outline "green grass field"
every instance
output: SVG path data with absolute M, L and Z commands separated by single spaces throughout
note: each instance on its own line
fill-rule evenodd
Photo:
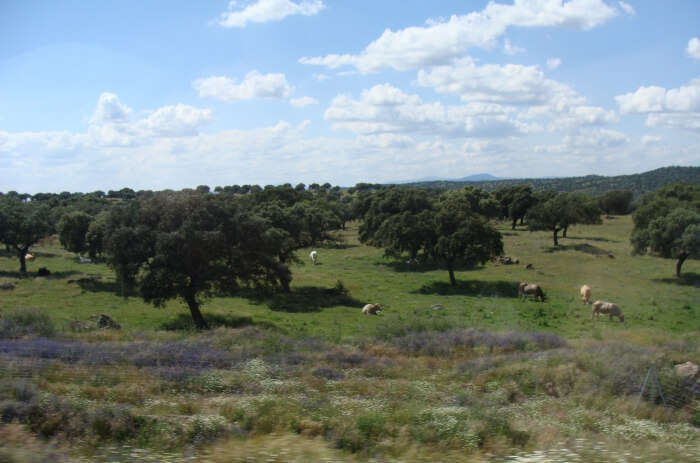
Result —
M 27 323 L 52 324 L 57 330 L 51 339 L 0 339 L 0 461 L 196 462 L 419 461 L 559 462 L 570 461 L 700 461 L 700 407 L 682 396 L 672 366 L 689 360 L 700 364 L 700 261 L 686 261 L 681 279 L 674 277 L 675 261 L 630 254 L 631 217 L 607 218 L 601 226 L 576 226 L 555 250 L 548 234 L 501 226 L 507 255 L 519 258 L 519 265 L 487 265 L 457 272 L 458 286 L 449 286 L 448 272 L 384 259 L 382 250 L 358 244 L 356 223 L 343 232 L 343 243 L 319 250 L 319 265 L 311 265 L 308 248 L 298 252 L 303 264 L 295 265 L 291 295 L 210 298 L 201 308 L 215 329 L 207 332 L 194 331 L 186 307 L 176 300 L 159 310 L 134 297 L 117 297 L 113 272 L 103 264 L 82 264 L 50 239 L 32 250 L 38 258 L 28 264 L 29 276 L 20 279 L 16 258 L 0 256 L 0 283 L 15 282 L 15 290 L 0 290 L 0 334 L 20 309 L 34 309 Z M 582 305 L 578 290 L 583 283 L 592 287 L 593 298 L 617 302 L 626 316 L 625 322 L 591 318 L 590 305 Z M 641 382 L 652 364 L 674 406 L 669 409 L 652 400 L 638 401 Z M 89 322 L 103 312 L 121 324 L 122 330 L 70 329 L 73 321 Z M 517 284 L 521 281 L 540 283 L 548 297 L 544 303 L 517 298 Z M 367 302 L 379 302 L 385 310 L 377 317 L 363 316 L 360 309 Z M 49 268 L 51 276 L 36 277 L 38 267 Z
M 293 293 L 272 298 L 219 297 L 206 300 L 202 312 L 215 323 L 272 325 L 291 336 L 312 336 L 335 340 L 346 340 L 365 335 L 380 335 L 384 330 L 413 325 L 549 331 L 569 337 L 584 337 L 611 331 L 640 330 L 651 333 L 700 333 L 700 262 L 690 260 L 685 263 L 681 280 L 674 276 L 674 261 L 647 256 L 632 256 L 628 238 L 632 224 L 629 215 L 605 220 L 604 226 L 574 226 L 558 250 L 553 248 L 550 234 L 519 229 L 513 232 L 505 224 L 499 227 L 504 236 L 505 254 L 520 259 L 519 265 L 498 265 L 493 263 L 457 273 L 458 285 L 451 288 L 446 271 L 392 261 L 382 257 L 383 250 L 360 245 L 356 238 L 357 225 L 352 225 L 343 234 L 344 244 L 335 248 L 321 248 L 319 265 L 312 266 L 306 249 L 299 252 L 303 264 L 294 266 Z M 15 281 L 17 285 L 14 291 L 0 293 L 0 308 L 33 307 L 49 313 L 59 327 L 67 327 L 72 320 L 85 320 L 93 314 L 106 313 L 113 317 L 127 330 L 152 330 L 188 325 L 189 313 L 183 303 L 173 301 L 164 309 L 155 309 L 135 297 L 124 299 L 115 295 L 116 285 L 113 272 L 103 264 L 78 264 L 76 256 L 63 250 L 54 241 L 34 248 L 37 259 L 27 264 L 31 276 L 40 267 L 48 267 L 52 276 L 18 279 L 18 260 L 6 256 L 0 259 L 0 283 Z M 591 319 L 589 306 L 581 305 L 578 290 L 583 283 L 593 287 L 593 298 L 617 302 L 627 318 L 624 324 Z M 537 282 L 544 288 L 548 299 L 544 304 L 517 299 L 517 285 L 519 281 Z M 385 309 L 381 317 L 360 317 L 359 309 L 368 302 L 379 302 Z M 339 280 L 349 292 L 345 299 L 330 291 Z M 82 278 L 96 278 L 97 282 L 67 283 Z M 444 311 L 429 310 L 435 304 L 443 305 Z M 524 269 L 529 262 L 535 269 Z

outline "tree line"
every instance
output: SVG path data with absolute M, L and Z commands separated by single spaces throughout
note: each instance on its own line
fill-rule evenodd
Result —
M 475 181 L 451 181 L 445 180 L 410 183 L 403 185 L 421 188 L 452 189 L 460 189 L 466 186 L 474 186 L 493 192 L 503 188 L 521 185 L 528 185 L 536 191 L 581 192 L 594 196 L 601 195 L 610 191 L 623 190 L 632 192 L 635 199 L 671 183 L 683 182 L 688 183 L 700 183 L 700 167 L 693 167 L 669 166 L 638 174 L 613 176 L 590 175 L 579 177 L 551 178 L 510 179 Z
M 0 242 L 19 259 L 21 273 L 26 273 L 26 255 L 39 240 L 56 233 L 63 247 L 71 252 L 104 260 L 115 272 L 119 294 L 125 296 L 135 291 L 146 301 L 158 306 L 178 297 L 187 304 L 197 328 L 208 327 L 199 307 L 210 296 L 234 294 L 244 287 L 291 292 L 292 273 L 289 266 L 298 262 L 297 250 L 339 239 L 336 233 L 350 221 L 359 221 L 359 238 L 362 243 L 384 249 L 386 257 L 428 263 L 446 270 L 451 284 L 456 284 L 455 270 L 477 266 L 503 253 L 503 240 L 495 225 L 497 220 L 506 220 L 513 230 L 519 222 L 532 231 L 550 231 L 554 247 L 572 225 L 601 223 L 601 214 L 623 214 L 633 209 L 631 191 L 614 191 L 595 198 L 579 193 L 536 192 L 528 185 L 506 187 L 492 193 L 473 187 L 444 191 L 361 183 L 347 190 L 327 184 L 217 187 L 212 191 L 205 185 L 179 191 L 134 191 L 127 188 L 118 191 L 24 195 L 14 192 L 0 194 Z M 697 258 L 700 251 L 700 187 L 696 184 L 673 184 L 641 199 L 634 212 L 635 227 L 631 239 L 635 252 L 646 252 L 677 259 L 677 275 L 686 258 Z

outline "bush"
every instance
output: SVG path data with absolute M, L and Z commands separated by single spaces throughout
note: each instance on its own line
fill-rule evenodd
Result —
M 335 370 L 331 368 L 323 367 L 319 367 L 314 370 L 313 373 L 314 376 L 324 378 L 328 380 L 342 380 L 345 376 L 343 372 Z
M 26 336 L 53 337 L 56 331 L 55 327 L 48 315 L 36 309 L 29 308 L 23 309 L 16 309 L 9 311 L 0 318 L 0 339 L 15 339 Z

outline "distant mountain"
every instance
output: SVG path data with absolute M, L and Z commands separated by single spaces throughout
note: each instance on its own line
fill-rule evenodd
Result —
M 461 178 L 453 179 L 449 179 L 438 177 L 426 177 L 418 179 L 398 182 L 387 182 L 390 184 L 414 184 L 426 182 L 464 182 L 487 181 L 491 181 L 502 180 L 503 178 L 496 177 L 490 174 L 486 173 L 481 173 Z
M 492 181 L 503 180 L 503 178 L 496 177 L 490 174 L 486 173 L 480 173 L 482 174 L 477 174 L 455 180 L 456 181 L 470 182 L 481 181 Z
M 597 175 L 592 175 L 580 177 L 556 178 L 498 179 L 471 180 L 472 178 L 487 174 L 481 174 L 458 180 L 435 180 L 419 182 L 407 182 L 403 186 L 437 189 L 455 189 L 467 186 L 476 186 L 491 191 L 514 185 L 531 185 L 535 191 L 552 190 L 561 192 L 568 191 L 579 191 L 593 195 L 597 195 L 614 190 L 631 190 L 636 198 L 647 192 L 655 190 L 669 183 L 681 181 L 692 183 L 700 183 L 700 167 L 685 167 L 673 166 L 661 168 L 638 174 L 615 176 L 609 177 Z

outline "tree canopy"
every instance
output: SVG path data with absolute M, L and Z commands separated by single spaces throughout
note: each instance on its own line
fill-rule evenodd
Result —
M 0 240 L 15 251 L 20 263 L 20 273 L 26 273 L 26 256 L 29 251 L 30 247 L 53 232 L 53 225 L 50 208 L 44 204 L 24 201 L 11 197 L 0 199 Z
M 630 213 L 630 210 L 633 198 L 633 192 L 628 190 L 623 191 L 621 190 L 615 190 L 606 193 L 598 198 L 599 206 L 604 213 L 609 215 L 613 214 L 618 215 Z
M 641 203 L 633 215 L 634 228 L 630 238 L 635 253 L 639 254 L 650 252 L 662 257 L 676 259 L 676 275 L 680 277 L 682 265 L 687 258 L 695 259 L 700 258 L 700 185 L 696 184 L 676 183 L 667 186 L 642 198 Z
M 89 214 L 79 211 L 74 211 L 64 214 L 59 222 L 57 227 L 61 244 L 68 251 L 80 254 L 86 251 L 88 247 L 86 237 L 92 218 Z
M 392 189 L 375 193 L 373 198 L 366 198 L 364 222 L 361 227 L 360 239 L 374 246 L 384 247 L 386 256 L 397 257 L 406 252 L 411 259 L 430 260 L 448 270 L 451 284 L 456 285 L 455 270 L 460 266 L 470 266 L 482 264 L 492 257 L 503 252 L 502 236 L 487 221 L 486 217 L 498 215 L 498 202 L 488 194 L 472 187 L 457 191 L 447 192 L 437 199 L 431 198 L 427 192 L 418 190 Z
M 549 199 L 539 203 L 528 211 L 526 218 L 529 230 L 534 231 L 540 230 L 552 232 L 554 246 L 558 246 L 558 233 L 575 224 L 597 224 L 601 223 L 600 212 L 596 204 L 583 194 L 577 193 L 561 193 Z

